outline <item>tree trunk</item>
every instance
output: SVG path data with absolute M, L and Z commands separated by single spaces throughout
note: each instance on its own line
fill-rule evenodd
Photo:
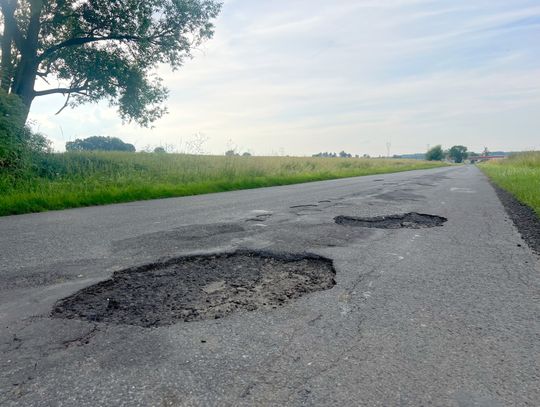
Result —
M 18 95 L 26 108 L 25 120 L 27 118 L 31 105 L 35 96 L 34 93 L 34 87 L 36 78 L 37 66 L 35 58 L 27 57 L 22 57 L 20 61 L 12 89 L 12 93 Z
M 43 4 L 42 0 L 31 1 L 30 13 L 31 13 L 25 39 L 20 50 L 21 57 L 15 73 L 11 90 L 15 94 L 19 96 L 26 108 L 25 117 L 25 122 L 35 95 L 34 87 L 36 79 L 39 61 L 37 57 L 39 33 L 41 28 L 40 20 Z
M 12 51 L 13 29 L 11 22 L 13 19 L 15 9 L 11 3 L 5 2 L 2 6 L 2 13 L 4 16 L 4 27 L 1 48 L 2 54 L 0 64 L 0 88 L 8 92 L 10 91 L 13 71 Z

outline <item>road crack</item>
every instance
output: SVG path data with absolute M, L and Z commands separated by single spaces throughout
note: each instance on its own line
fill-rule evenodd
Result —
M 93 338 L 99 331 L 99 327 L 95 324 L 89 331 L 82 334 L 75 338 L 63 341 L 62 344 L 66 349 L 71 347 L 74 346 L 83 346 L 89 343 L 92 337 Z

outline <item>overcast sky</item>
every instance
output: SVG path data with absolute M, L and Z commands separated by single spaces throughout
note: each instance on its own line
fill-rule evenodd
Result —
M 194 53 L 195 57 L 174 73 L 163 68 L 160 72 L 170 90 L 169 113 L 150 129 L 123 124 L 114 110 L 104 105 L 88 105 L 54 115 L 63 102 L 59 96 L 35 99 L 31 114 L 40 130 L 53 140 L 56 149 L 63 150 L 66 141 L 93 135 L 117 136 L 141 149 L 146 146 L 169 145 L 185 151 L 197 133 L 207 138 L 202 149 L 207 153 L 220 154 L 232 147 L 259 155 L 277 154 L 308 155 L 321 151 L 346 151 L 355 154 L 386 155 L 386 144 L 391 142 L 391 154 L 424 152 L 427 146 L 463 144 L 478 152 L 486 145 L 491 150 L 540 149 L 540 1 L 533 0 L 227 0 L 218 20 L 214 37 Z

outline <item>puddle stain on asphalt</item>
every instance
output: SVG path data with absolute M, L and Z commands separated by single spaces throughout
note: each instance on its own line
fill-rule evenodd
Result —
M 374 195 L 373 197 L 380 200 L 389 201 L 418 201 L 426 198 L 424 195 L 413 193 L 406 190 L 397 190 Z
M 143 254 L 149 257 L 157 257 L 178 255 L 178 250 L 187 251 L 198 250 L 203 247 L 216 247 L 224 241 L 228 241 L 246 234 L 246 227 L 236 223 L 217 223 L 215 224 L 198 224 L 181 226 L 173 229 L 162 231 L 146 233 L 138 236 L 113 242 L 111 249 L 113 253 L 122 255 L 128 257 L 139 257 Z
M 462 193 L 466 193 L 471 194 L 476 193 L 476 191 L 469 188 L 451 187 L 450 190 L 451 192 Z

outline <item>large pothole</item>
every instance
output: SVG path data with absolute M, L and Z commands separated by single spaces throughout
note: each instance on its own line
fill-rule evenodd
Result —
M 408 213 L 373 217 L 362 217 L 338 216 L 334 218 L 335 223 L 342 225 L 346 225 L 373 228 L 390 229 L 407 228 L 416 229 L 442 226 L 447 220 L 447 218 L 435 215 L 424 214 L 413 212 Z
M 319 256 L 245 252 L 185 257 L 116 272 L 112 278 L 84 289 L 58 302 L 53 308 L 52 317 L 78 319 L 116 324 L 125 324 L 149 327 L 169 325 L 181 321 L 190 321 L 221 318 L 236 311 L 275 308 L 311 292 L 329 289 L 335 285 L 335 272 L 331 260 Z

